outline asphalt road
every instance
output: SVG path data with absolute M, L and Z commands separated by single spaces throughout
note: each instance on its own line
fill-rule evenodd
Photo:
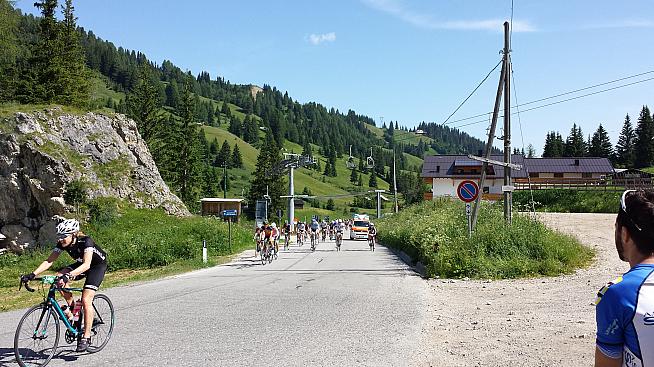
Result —
M 115 305 L 117 322 L 112 339 L 104 350 L 96 354 L 79 354 L 61 338 L 60 350 L 48 366 L 334 366 L 407 366 L 415 350 L 427 309 L 426 284 L 398 258 L 382 246 L 370 253 L 366 241 L 345 240 L 341 252 L 336 252 L 333 242 L 321 243 L 312 254 L 309 244 L 280 252 L 278 260 L 264 266 L 253 257 L 253 251 L 247 252 L 233 263 L 150 282 L 104 290 Z M 16 325 L 24 310 L 0 314 L 0 366 L 18 366 L 13 361 L 13 337 Z

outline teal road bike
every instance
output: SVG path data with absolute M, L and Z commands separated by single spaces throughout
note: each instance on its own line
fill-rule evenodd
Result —
M 63 288 L 56 286 L 59 279 L 55 276 L 46 276 L 33 279 L 40 282 L 44 297 L 43 302 L 32 307 L 23 315 L 16 330 L 14 341 L 14 351 L 16 360 L 21 367 L 32 366 L 45 366 L 56 354 L 60 338 L 60 320 L 65 326 L 65 341 L 70 344 L 82 337 L 84 329 L 83 321 L 84 317 L 83 308 L 79 313 L 79 319 L 71 323 L 65 315 L 62 308 L 56 299 L 56 295 L 59 291 L 70 292 L 82 292 L 83 288 Z M 103 294 L 95 294 L 93 301 L 94 318 L 91 327 L 91 344 L 88 349 L 89 353 L 99 352 L 106 346 L 112 334 L 115 322 L 114 307 L 109 297 Z M 20 282 L 19 291 L 24 284 L 27 291 L 34 292 L 27 282 Z

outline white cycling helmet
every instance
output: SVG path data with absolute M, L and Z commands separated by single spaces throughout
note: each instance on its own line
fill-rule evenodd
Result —
M 375 223 L 370 222 L 369 225 L 372 227 L 376 226 L 373 224 Z
M 67 219 L 58 224 L 56 228 L 57 234 L 59 238 L 63 238 L 69 235 L 80 231 L 80 222 L 75 219 Z
M 271 225 L 272 228 L 277 228 L 276 225 L 277 224 L 273 222 Z

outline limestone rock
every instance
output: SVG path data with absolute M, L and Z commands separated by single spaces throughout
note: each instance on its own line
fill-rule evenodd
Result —
M 0 118 L 0 230 L 14 245 L 22 248 L 25 244 L 52 244 L 53 225 L 50 219 L 55 215 L 65 215 L 70 203 L 65 203 L 63 198 L 67 185 L 76 179 L 87 182 L 89 199 L 100 197 L 113 197 L 132 202 L 136 207 L 151 208 L 161 207 L 172 215 L 184 216 L 190 214 L 180 199 L 173 194 L 162 179 L 144 140 L 140 136 L 135 122 L 121 114 L 107 115 L 92 113 L 77 115 L 63 113 L 58 107 L 32 113 L 17 112 L 12 118 Z

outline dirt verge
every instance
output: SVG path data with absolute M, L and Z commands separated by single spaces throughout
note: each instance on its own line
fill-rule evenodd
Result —
M 593 304 L 597 291 L 604 285 L 628 269 L 628 264 L 620 261 L 616 254 L 613 235 L 615 214 L 569 214 L 543 213 L 540 218 L 549 227 L 574 236 L 597 252 L 595 261 L 589 268 L 579 270 L 573 274 L 560 277 L 495 281 L 435 279 L 429 280 L 428 315 L 423 327 L 419 350 L 412 360 L 415 366 L 580 366 L 593 364 L 595 333 L 595 310 Z

